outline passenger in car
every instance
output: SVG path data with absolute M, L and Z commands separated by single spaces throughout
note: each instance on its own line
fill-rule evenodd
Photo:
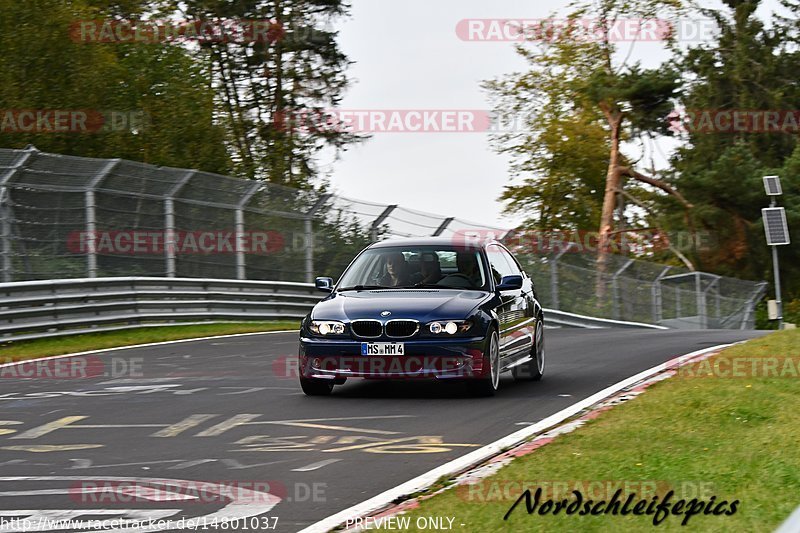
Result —
M 437 254 L 432 252 L 423 252 L 420 259 L 420 272 L 412 277 L 412 282 L 415 284 L 435 284 L 443 278 L 440 262 Z
M 379 280 L 380 285 L 390 287 L 401 286 L 410 284 L 409 275 L 409 268 L 403 253 L 398 252 L 389 254 L 386 258 L 386 273 Z

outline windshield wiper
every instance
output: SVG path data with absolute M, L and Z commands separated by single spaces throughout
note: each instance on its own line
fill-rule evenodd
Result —
M 409 289 L 422 288 L 426 289 L 430 289 L 434 288 L 436 289 L 447 288 L 443 286 L 437 284 L 433 284 L 417 283 L 419 284 L 396 287 L 393 288 Z
M 375 285 L 355 285 L 355 286 L 343 288 L 339 289 L 339 291 L 348 291 L 353 290 L 357 291 L 366 290 L 383 289 L 388 287 L 386 287 Z

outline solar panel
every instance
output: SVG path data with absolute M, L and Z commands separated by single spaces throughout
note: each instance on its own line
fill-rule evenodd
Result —
M 763 180 L 766 193 L 769 196 L 777 196 L 782 194 L 782 191 L 779 176 L 764 176 Z
M 762 213 L 764 224 L 767 244 L 771 246 L 782 245 L 786 245 L 790 244 L 790 240 L 784 207 L 779 208 L 768 208 L 762 209 Z

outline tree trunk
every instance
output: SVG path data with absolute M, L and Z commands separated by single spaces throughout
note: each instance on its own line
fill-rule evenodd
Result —
M 604 109 L 611 129 L 611 142 L 609 163 L 599 230 L 596 287 L 595 293 L 598 307 L 602 305 L 606 292 L 604 276 L 607 271 L 610 251 L 610 240 L 614 224 L 614 214 L 621 176 L 620 153 L 620 133 L 622 118 L 622 114 L 618 112 L 612 112 Z

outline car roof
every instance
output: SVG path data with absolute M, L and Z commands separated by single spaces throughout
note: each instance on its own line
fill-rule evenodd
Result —
M 393 238 L 371 244 L 368 248 L 380 248 L 400 246 L 441 246 L 462 245 L 466 244 L 463 238 L 449 237 L 413 237 L 409 238 Z M 485 242 L 480 242 L 476 248 L 479 247 L 482 249 L 492 243 L 501 244 L 496 241 L 489 241 Z

